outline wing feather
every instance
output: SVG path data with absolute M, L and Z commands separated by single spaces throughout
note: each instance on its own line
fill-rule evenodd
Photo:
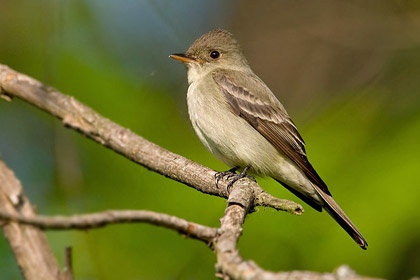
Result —
M 243 77 L 238 77 L 238 72 L 226 70 L 214 72 L 213 77 L 216 83 L 223 94 L 233 113 L 243 118 L 262 135 L 275 147 L 293 161 L 304 173 L 314 186 L 314 188 L 324 202 L 323 206 L 304 194 L 281 182 L 279 182 L 319 212 L 323 207 L 349 234 L 359 245 L 363 249 L 367 249 L 367 242 L 351 221 L 341 209 L 332 197 L 326 185 L 311 165 L 307 158 L 303 140 L 284 108 L 262 81 L 256 75 L 249 73 L 245 80 Z
M 234 75 L 229 75 L 223 71 L 217 71 L 212 74 L 214 80 L 223 94 L 233 113 L 243 118 L 271 143 L 274 146 L 292 160 L 304 173 L 311 182 L 316 185 L 323 191 L 329 195 L 331 195 L 326 185 L 311 165 L 307 158 L 305 148 L 305 144 L 296 127 L 280 103 L 270 96 L 264 98 L 260 98 L 243 85 L 239 86 L 235 81 Z M 252 83 L 253 90 L 258 90 L 264 94 L 272 94 L 267 87 L 262 88 L 258 88 L 258 83 Z M 256 77 L 250 77 L 251 81 Z

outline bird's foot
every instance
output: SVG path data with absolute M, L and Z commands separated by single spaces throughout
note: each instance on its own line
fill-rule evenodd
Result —
M 238 169 L 238 167 L 234 167 L 228 170 L 229 171 L 217 172 L 215 175 L 215 182 L 217 189 L 218 187 L 218 182 L 225 177 L 227 177 L 227 179 L 229 179 L 234 176 L 237 176 L 236 172 Z
M 255 182 L 256 182 L 255 178 L 251 176 L 247 175 L 247 171 L 251 168 L 248 166 L 244 168 L 244 169 L 241 173 L 237 174 L 233 175 L 235 176 L 231 176 L 228 178 L 234 177 L 229 183 L 227 186 L 227 191 L 228 195 L 230 193 L 230 189 L 237 180 L 238 182 L 238 180 L 246 177 Z

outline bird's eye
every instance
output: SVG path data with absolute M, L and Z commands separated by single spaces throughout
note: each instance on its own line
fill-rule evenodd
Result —
M 220 53 L 219 52 L 214 50 L 215 51 L 211 51 L 210 56 L 211 58 L 216 59 L 220 57 Z

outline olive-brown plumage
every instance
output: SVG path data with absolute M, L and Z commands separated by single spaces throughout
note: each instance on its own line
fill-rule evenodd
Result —
M 197 135 L 209 151 L 229 166 L 242 169 L 247 168 L 255 175 L 272 177 L 296 195 L 318 211 L 326 210 L 349 234 L 363 250 L 367 248 L 367 242 L 354 225 L 333 199 L 328 188 L 312 166 L 306 155 L 305 144 L 296 127 L 283 106 L 260 78 L 253 73 L 238 43 L 228 31 L 218 29 L 205 34 L 196 40 L 184 54 L 171 54 L 172 58 L 179 60 L 187 66 L 189 87 L 187 95 L 188 108 L 191 121 Z

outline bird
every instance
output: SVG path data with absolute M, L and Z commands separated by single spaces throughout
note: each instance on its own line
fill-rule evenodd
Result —
M 220 172 L 216 177 L 216 185 L 220 178 L 229 174 L 235 174 L 234 178 L 229 184 L 230 186 L 237 180 L 250 174 L 263 177 L 267 176 L 274 179 L 314 209 L 320 212 L 324 209 L 354 240 L 362 249 L 366 249 L 368 245 L 364 237 L 335 201 L 326 185 L 308 160 L 305 148 L 305 143 L 284 107 L 269 88 L 252 70 L 238 42 L 230 32 L 222 29 L 217 29 L 206 33 L 194 41 L 185 53 L 171 53 L 170 57 L 183 63 L 187 69 L 188 84 L 187 99 L 188 113 L 193 127 L 198 137 L 207 149 L 220 160 L 232 168 L 228 171 Z

